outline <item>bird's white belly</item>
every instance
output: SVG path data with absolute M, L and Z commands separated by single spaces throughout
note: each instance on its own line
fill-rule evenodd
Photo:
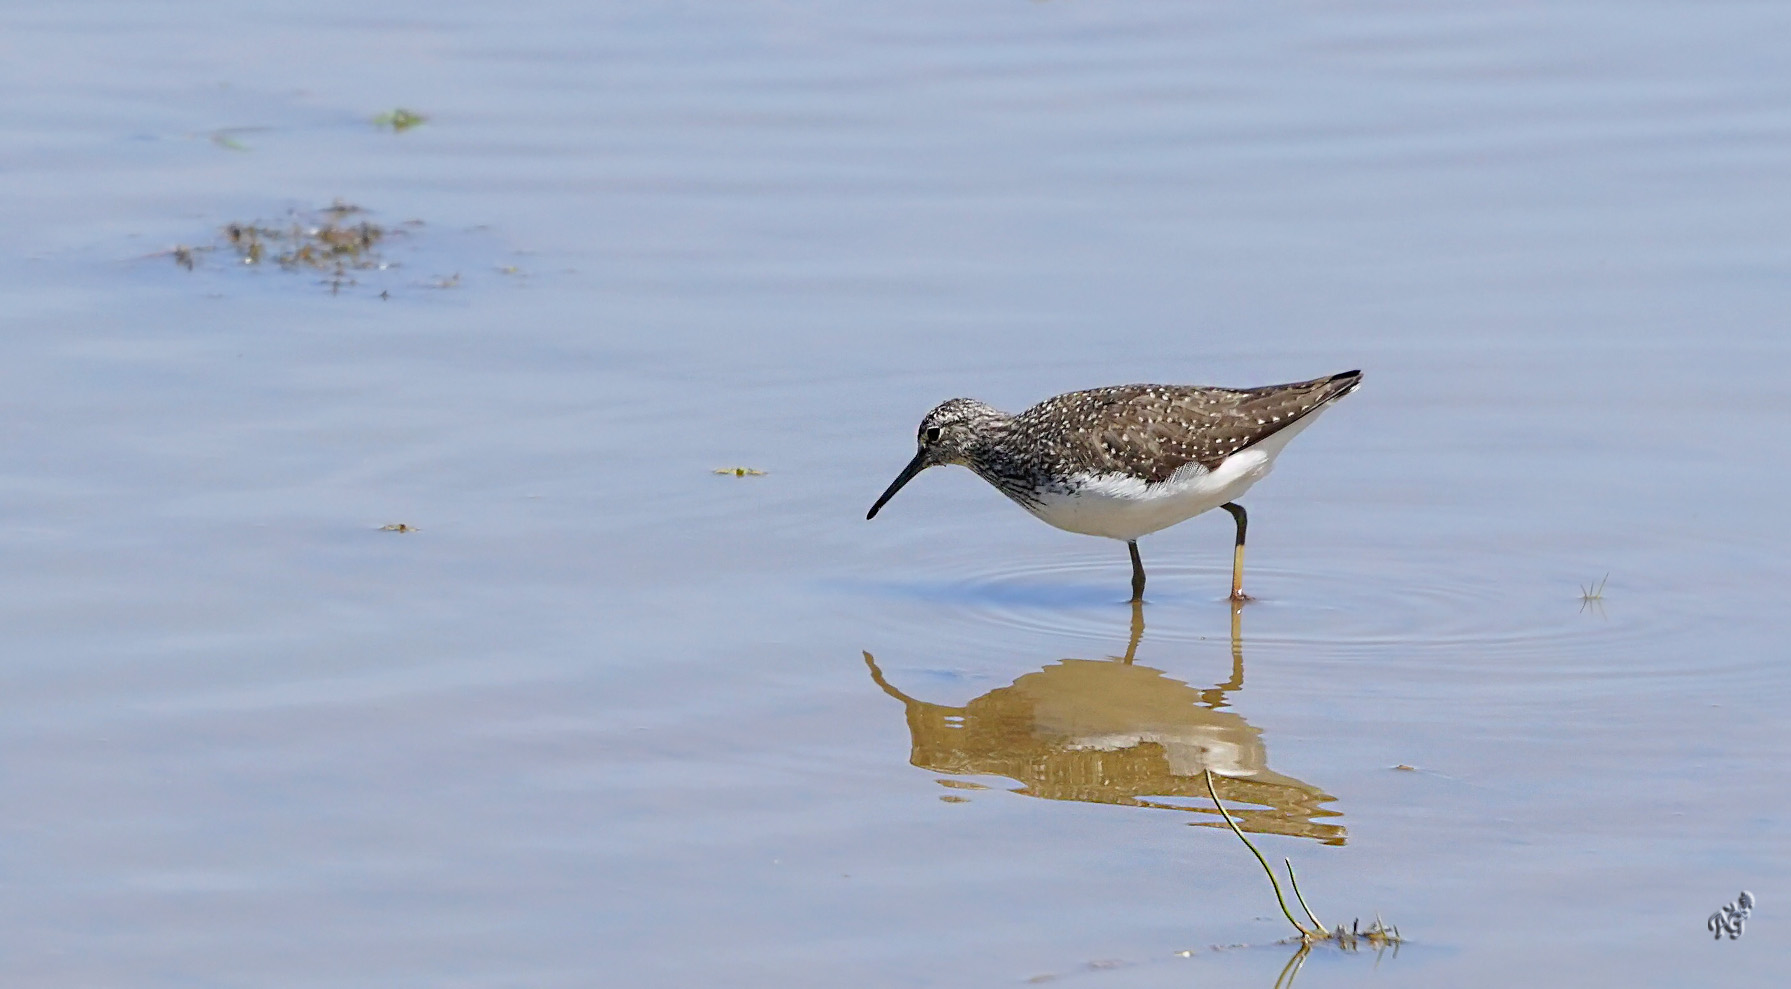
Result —
M 1031 513 L 1051 525 L 1068 531 L 1129 541 L 1180 522 L 1238 498 L 1271 469 L 1273 457 L 1254 450 L 1245 450 L 1228 458 L 1213 472 L 1192 464 L 1156 485 L 1124 474 L 1086 475 L 1074 493 L 1044 493 Z

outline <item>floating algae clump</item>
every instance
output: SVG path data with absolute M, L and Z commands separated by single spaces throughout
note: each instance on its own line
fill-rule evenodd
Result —
M 373 118 L 373 123 L 377 126 L 390 129 L 395 132 L 400 133 L 424 123 L 429 119 L 424 115 L 401 107 L 389 112 L 379 114 Z
M 359 207 L 338 201 L 325 209 L 307 214 L 293 213 L 286 222 L 275 225 L 258 221 L 228 224 L 223 229 L 225 240 L 243 264 L 253 265 L 271 262 L 287 269 L 306 269 L 345 276 L 351 271 L 386 267 L 377 247 L 388 235 L 387 228 L 367 220 L 354 221 L 350 218 L 366 212 Z

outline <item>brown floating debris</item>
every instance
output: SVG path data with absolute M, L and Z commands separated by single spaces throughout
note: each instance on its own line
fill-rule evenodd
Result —
M 229 223 L 222 228 L 222 246 L 232 250 L 241 264 L 253 266 L 271 262 L 286 270 L 309 270 L 329 274 L 335 283 L 353 283 L 349 273 L 356 270 L 381 269 L 388 266 L 378 249 L 389 233 L 384 227 L 368 220 L 349 222 L 349 217 L 366 212 L 360 207 L 339 201 L 312 213 L 293 212 L 282 222 L 245 221 Z M 182 248 L 176 250 L 175 261 L 190 269 L 194 250 Z
M 430 236 L 422 220 L 387 221 L 378 214 L 340 199 L 318 209 L 289 209 L 272 219 L 246 219 L 217 226 L 215 239 L 176 242 L 151 257 L 169 257 L 186 270 L 274 269 L 306 275 L 305 281 L 343 295 L 362 294 L 370 298 L 391 299 L 411 289 L 450 290 L 478 286 L 479 274 L 490 269 L 482 261 L 470 270 L 456 260 L 430 263 L 434 272 L 405 273 L 405 269 L 417 264 L 416 252 L 426 247 L 421 238 L 441 241 L 439 236 Z M 516 284 L 527 284 L 519 277 Z

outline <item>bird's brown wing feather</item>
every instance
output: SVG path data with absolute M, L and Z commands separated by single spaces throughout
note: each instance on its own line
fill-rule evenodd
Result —
M 1022 414 L 1022 418 L 1048 418 L 1051 406 L 1078 407 L 1092 425 L 1073 440 L 1079 447 L 1078 458 L 1109 472 L 1133 474 L 1149 482 L 1161 482 L 1191 462 L 1212 470 L 1228 457 L 1263 440 L 1316 409 L 1354 389 L 1361 377 L 1357 371 L 1309 381 L 1244 389 L 1149 385 L 1130 385 L 1073 393 L 1055 398 Z

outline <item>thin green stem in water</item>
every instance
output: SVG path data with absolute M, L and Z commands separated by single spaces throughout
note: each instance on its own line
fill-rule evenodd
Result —
M 1321 935 L 1328 935 L 1328 928 L 1319 921 L 1306 903 L 1298 886 L 1294 869 L 1289 858 L 1284 858 L 1284 863 L 1289 874 L 1291 887 L 1296 898 L 1306 915 Z
M 1256 847 L 1245 835 L 1223 805 L 1217 794 L 1211 770 L 1205 768 L 1204 773 L 1209 793 L 1227 824 L 1253 854 L 1267 875 L 1281 910 L 1292 926 L 1305 938 L 1318 936 L 1301 925 L 1295 918 L 1287 904 L 1275 875 L 1264 857 Z

